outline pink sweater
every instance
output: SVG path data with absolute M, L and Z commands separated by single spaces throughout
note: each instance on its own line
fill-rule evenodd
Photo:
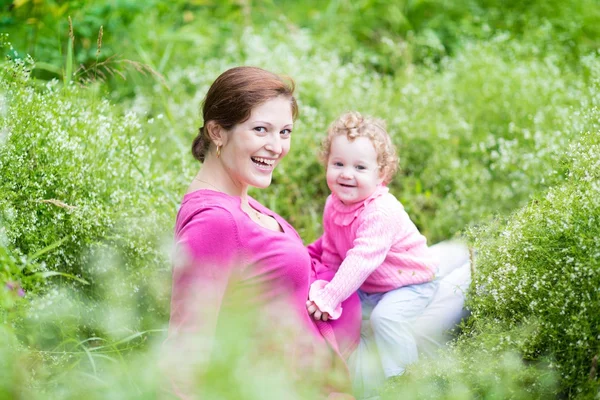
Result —
M 202 345 L 202 349 L 190 350 L 208 354 L 223 312 L 227 316 L 229 300 L 243 296 L 245 305 L 259 308 L 264 319 L 247 327 L 247 335 L 261 335 L 259 327 L 267 325 L 272 337 L 286 333 L 288 351 L 293 355 L 289 361 L 291 366 L 303 362 L 297 358 L 305 355 L 309 360 L 319 359 L 309 354 L 329 355 L 328 347 L 336 351 L 332 355 L 345 372 L 343 358 L 351 353 L 359 341 L 361 316 L 358 296 L 352 297 L 344 302 L 344 317 L 335 321 L 315 321 L 307 314 L 306 303 L 310 284 L 317 279 L 331 280 L 333 273 L 311 257 L 297 232 L 281 217 L 249 197 L 249 205 L 262 213 L 272 216 L 280 225 L 282 232 L 269 230 L 255 223 L 241 208 L 241 198 L 203 189 L 185 195 L 177 217 L 175 231 L 177 248 L 174 268 L 168 343 L 181 347 L 183 338 L 193 334 L 195 347 Z
M 318 253 L 321 246 L 321 262 L 336 272 L 335 277 L 329 282 L 318 280 L 311 285 L 309 299 L 315 302 L 321 311 L 329 313 L 333 319 L 339 318 L 342 311 L 341 303 L 359 288 L 368 293 L 382 293 L 408 285 L 424 283 L 433 280 L 439 262 L 431 253 L 426 243 L 426 239 L 418 230 L 398 200 L 390 193 L 387 187 L 379 186 L 373 195 L 362 202 L 349 205 L 345 205 L 333 194 L 329 196 L 326 202 L 323 219 L 324 232 L 322 237 L 311 246 L 311 252 Z

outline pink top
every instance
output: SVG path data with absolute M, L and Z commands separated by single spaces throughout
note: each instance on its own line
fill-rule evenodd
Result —
M 323 220 L 324 234 L 315 244 L 311 245 L 313 253 L 315 248 L 322 247 L 321 262 L 337 272 L 330 283 L 322 280 L 312 283 L 309 298 L 316 303 L 320 310 L 329 313 L 334 320 L 341 315 L 342 308 L 341 303 L 359 288 L 368 293 L 382 293 L 407 285 L 424 283 L 433 280 L 439 262 L 431 253 L 426 243 L 426 239 L 418 230 L 398 200 L 390 193 L 387 187 L 379 186 L 373 195 L 362 202 L 347 205 L 343 203 L 333 194 L 328 197 L 325 207 Z
M 347 356 L 353 351 L 360 337 L 360 302 L 357 296 L 344 303 L 349 316 L 341 320 L 328 322 L 316 322 L 308 315 L 306 307 L 309 285 L 317 278 L 329 280 L 334 274 L 312 259 L 297 232 L 282 218 L 250 197 L 249 206 L 276 219 L 283 231 L 273 231 L 256 224 L 241 208 L 241 198 L 210 190 L 202 189 L 185 195 L 177 217 L 175 230 L 178 259 L 174 267 L 169 341 L 182 332 L 202 333 L 210 339 L 215 333 L 219 317 L 227 303 L 229 297 L 243 296 L 246 304 L 260 306 L 260 314 L 272 321 L 269 329 L 275 333 L 284 321 L 293 320 L 299 332 L 298 339 L 313 338 L 313 343 L 320 347 L 328 343 L 338 355 Z M 289 338 L 290 348 L 299 345 Z M 317 350 L 323 354 L 329 353 Z

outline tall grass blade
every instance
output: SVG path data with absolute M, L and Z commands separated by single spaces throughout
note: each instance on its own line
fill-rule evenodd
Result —
M 65 86 L 71 83 L 73 73 L 74 55 L 74 37 L 72 21 L 70 16 L 68 17 L 69 25 L 69 38 L 67 47 L 66 64 L 66 68 L 64 78 L 63 77 Z
M 77 277 L 71 274 L 55 271 L 43 271 L 45 272 L 40 272 L 35 275 L 45 278 L 52 276 L 63 276 L 67 278 L 75 280 L 86 285 L 89 285 L 89 282 L 82 278 Z
M 44 255 L 58 247 L 63 243 L 66 241 L 67 237 L 65 237 L 39 250 L 32 255 L 28 257 L 28 264 L 32 262 L 41 256 Z

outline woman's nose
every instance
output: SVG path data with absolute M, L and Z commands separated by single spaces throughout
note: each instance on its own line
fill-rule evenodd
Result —
M 280 135 L 277 135 L 272 137 L 266 145 L 265 148 L 269 151 L 273 153 L 278 155 L 282 153 L 282 147 L 281 140 L 279 136 Z

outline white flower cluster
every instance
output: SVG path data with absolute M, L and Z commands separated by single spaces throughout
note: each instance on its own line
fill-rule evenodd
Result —
M 40 253 L 44 262 L 31 264 L 32 272 L 54 271 L 89 280 L 91 275 L 87 267 L 95 246 L 111 245 L 121 248 L 129 254 L 129 263 L 134 264 L 135 257 L 158 260 L 163 257 L 153 242 L 165 232 L 170 232 L 169 224 L 164 221 L 172 216 L 164 212 L 148 212 L 147 208 L 168 210 L 172 206 L 152 183 L 154 172 L 151 161 L 151 141 L 145 134 L 143 123 L 135 113 L 122 113 L 107 101 L 88 96 L 86 89 L 72 86 L 59 89 L 55 81 L 38 90 L 20 64 L 6 63 L 0 73 L 0 129 L 2 133 L 0 145 L 0 214 L 1 245 L 28 257 Z M 146 264 L 141 263 L 129 268 L 140 268 Z
M 598 289 L 600 281 L 600 226 L 597 222 L 600 216 L 600 133 L 596 131 L 586 133 L 567 147 L 561 158 L 567 171 L 565 181 L 552 186 L 543 197 L 539 197 L 501 223 L 472 232 L 478 252 L 477 271 L 474 284 L 477 290 L 472 293 L 470 302 L 474 331 L 484 336 L 490 324 L 506 332 L 529 326 L 514 346 L 528 357 L 550 356 L 554 358 L 565 387 L 576 387 L 587 379 L 592 359 L 600 344 L 598 304 Z M 588 117 L 597 119 L 600 115 L 598 108 L 592 108 L 584 112 Z

